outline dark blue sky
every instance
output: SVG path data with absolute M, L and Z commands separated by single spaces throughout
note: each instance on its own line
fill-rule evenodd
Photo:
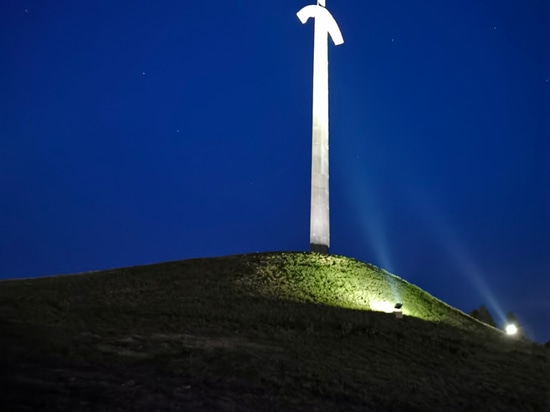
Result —
M 308 249 L 313 23 L 302 25 L 294 14 L 309 1 L 135 1 L 3 0 L 0 6 L 0 278 L 11 278 L 71 273 L 179 259 L 263 251 Z M 346 43 L 330 49 L 331 251 L 381 266 L 467 313 L 485 303 L 499 323 L 504 312 L 515 311 L 529 335 L 543 342 L 550 339 L 550 4 L 549 0 L 379 1 L 327 0 L 327 6 L 340 25 Z

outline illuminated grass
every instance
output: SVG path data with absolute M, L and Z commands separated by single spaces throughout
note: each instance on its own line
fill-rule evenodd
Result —
M 258 255 L 258 262 L 253 274 L 240 277 L 237 282 L 252 294 L 260 294 L 267 297 L 275 297 L 304 302 L 310 302 L 350 309 L 392 312 L 396 302 L 403 303 L 403 314 L 434 322 L 443 322 L 466 329 L 486 329 L 486 327 L 468 316 L 402 279 L 373 265 L 363 263 L 346 257 L 307 253 L 275 253 Z

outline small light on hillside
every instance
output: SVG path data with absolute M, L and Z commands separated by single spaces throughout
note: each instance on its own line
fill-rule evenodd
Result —
M 371 310 L 381 312 L 391 313 L 394 312 L 394 305 L 391 303 L 387 301 L 370 301 L 370 306 Z
M 516 325 L 514 324 L 507 324 L 505 328 L 506 334 L 510 335 L 514 335 L 516 334 L 518 330 Z

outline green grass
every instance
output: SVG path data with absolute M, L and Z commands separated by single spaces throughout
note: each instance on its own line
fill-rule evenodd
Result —
M 398 302 L 404 303 L 403 314 L 435 322 L 443 322 L 467 329 L 479 329 L 480 325 L 467 316 L 404 280 L 374 266 L 344 257 L 313 254 L 275 253 L 263 255 L 257 264 L 254 276 L 243 276 L 239 283 L 249 287 L 249 293 L 304 302 L 312 302 L 337 307 L 362 310 L 377 310 L 388 309 L 392 311 L 394 304 Z
M 453 411 L 550 410 L 550 358 L 548 349 L 526 340 L 512 339 L 440 301 L 419 288 L 376 267 L 349 258 L 305 253 L 265 253 L 205 259 L 196 259 L 65 276 L 0 282 L 0 392 L 0 397 L 9 410 L 236 410 L 316 410 Z M 393 314 L 374 311 L 382 303 L 391 306 L 398 300 L 403 302 L 404 319 L 397 319 Z

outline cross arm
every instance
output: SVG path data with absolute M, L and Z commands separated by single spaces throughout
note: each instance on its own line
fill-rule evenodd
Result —
M 297 12 L 297 16 L 303 25 L 305 24 L 309 18 L 314 18 L 317 20 L 317 24 L 322 23 L 336 46 L 344 43 L 343 37 L 339 28 L 335 20 L 328 10 L 323 7 L 316 5 L 308 5 L 303 8 Z

